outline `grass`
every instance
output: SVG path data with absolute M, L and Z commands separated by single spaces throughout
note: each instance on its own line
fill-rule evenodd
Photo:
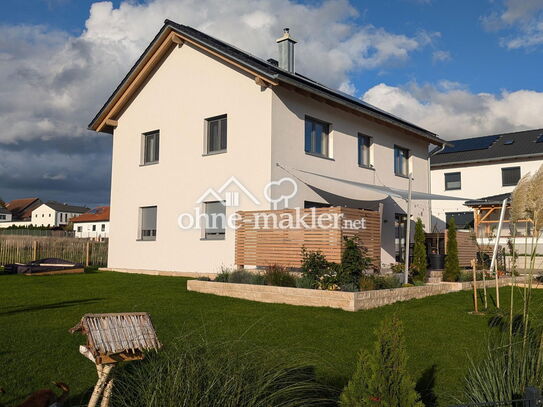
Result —
M 294 358 L 310 358 L 321 380 L 339 387 L 344 385 L 354 369 L 358 350 L 363 346 L 370 346 L 374 340 L 374 330 L 385 315 L 396 313 L 404 323 L 411 374 L 417 379 L 425 375 L 430 383 L 435 378 L 434 391 L 440 405 L 447 405 L 460 391 L 462 377 L 465 373 L 469 353 L 473 356 L 484 349 L 489 317 L 468 314 L 472 309 L 471 291 L 431 297 L 355 313 L 331 309 L 259 303 L 186 291 L 186 279 L 177 277 L 161 277 L 105 272 L 92 272 L 78 275 L 34 276 L 0 275 L 0 384 L 7 392 L 0 402 L 11 406 L 36 389 L 48 387 L 52 380 L 65 381 L 71 386 L 71 405 L 79 405 L 96 380 L 96 372 L 92 363 L 79 354 L 77 347 L 85 342 L 83 336 L 69 334 L 68 329 L 75 325 L 84 313 L 143 311 L 150 312 L 160 339 L 166 347 L 185 335 L 195 332 L 214 341 L 237 341 L 239 347 L 258 347 L 284 356 L 285 350 Z M 534 304 L 543 299 L 543 290 L 534 290 Z M 506 301 L 510 289 L 502 290 L 502 301 Z

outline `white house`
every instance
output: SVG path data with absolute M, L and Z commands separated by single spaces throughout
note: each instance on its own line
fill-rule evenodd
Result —
M 36 226 L 55 227 L 67 225 L 72 218 L 88 211 L 90 208 L 65 204 L 57 202 L 47 202 L 42 204 L 32 211 L 31 220 L 31 225 Z
M 452 141 L 453 145 L 434 155 L 431 160 L 432 193 L 444 195 L 466 197 L 468 201 L 432 201 L 432 223 L 435 228 L 441 231 L 450 217 L 454 217 L 457 225 L 466 228 L 474 228 L 481 243 L 488 243 L 488 238 L 495 233 L 503 200 L 508 198 L 522 176 L 537 171 L 543 163 L 543 129 L 524 131 L 457 140 Z M 505 244 L 510 232 L 507 226 L 502 233 L 503 238 L 501 243 Z M 527 234 L 522 225 L 517 231 L 517 236 Z M 508 226 L 508 212 L 505 219 Z
M 102 206 L 93 209 L 81 215 L 75 217 L 71 219 L 76 238 L 83 238 L 100 239 L 109 237 L 109 216 L 110 210 L 109 206 Z
M 224 222 L 198 229 L 183 223 L 191 214 L 230 218 L 236 211 L 345 205 L 356 208 L 376 208 L 382 203 L 381 261 L 388 264 L 402 259 L 403 251 L 399 240 L 405 234 L 406 206 L 404 201 L 339 181 L 350 180 L 372 185 L 408 189 L 408 173 L 413 173 L 413 190 L 429 193 L 429 147 L 445 143 L 435 134 L 352 97 L 324 86 L 294 71 L 294 42 L 287 29 L 279 40 L 279 61 L 260 59 L 192 28 L 166 20 L 165 24 L 135 65 L 89 125 L 91 130 L 113 134 L 111 206 L 108 267 L 117 270 L 188 272 L 215 272 L 234 263 L 235 233 Z M 413 220 L 420 216 L 428 226 L 431 221 L 428 200 L 414 202 Z
M 0 223 L 5 222 L 11 222 L 12 220 L 12 213 L 7 209 L 3 207 L 0 207 Z
M 31 217 L 32 211 L 42 204 L 41 200 L 38 198 L 22 198 L 13 200 L 7 203 L 5 208 L 9 213 L 5 213 L 5 219 L 3 219 L 0 213 L 0 228 L 6 228 L 14 226 L 19 227 L 26 227 L 31 225 Z

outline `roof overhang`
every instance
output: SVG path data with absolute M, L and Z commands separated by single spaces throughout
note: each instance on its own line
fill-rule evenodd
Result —
M 539 158 L 543 158 L 543 154 L 539 153 L 533 154 L 528 154 L 508 156 L 488 158 L 471 160 L 455 161 L 440 163 L 431 164 L 431 169 L 437 169 L 450 166 L 454 166 L 468 164 L 486 163 L 493 162 L 497 162 L 514 160 L 525 159 Z
M 367 119 L 389 127 L 400 129 L 406 134 L 413 135 L 435 145 L 441 146 L 447 143 L 435 134 L 368 104 L 357 103 L 349 98 L 322 85 L 304 78 L 298 75 L 294 78 L 287 71 L 274 74 L 270 74 L 250 65 L 218 48 L 176 28 L 173 22 L 166 20 L 165 24 L 123 80 L 88 126 L 89 130 L 108 133 L 112 134 L 125 107 L 151 74 L 154 69 L 175 46 L 182 46 L 185 42 L 206 52 L 234 67 L 254 77 L 255 83 L 261 86 L 274 86 L 281 85 L 292 88 L 310 95 L 333 105 L 362 115 Z

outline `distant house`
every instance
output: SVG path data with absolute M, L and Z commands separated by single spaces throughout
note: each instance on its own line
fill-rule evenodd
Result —
M 90 208 L 85 207 L 70 205 L 57 202 L 47 202 L 42 204 L 32 211 L 31 222 L 32 226 L 37 226 L 56 227 L 66 225 L 73 218 L 87 212 Z
M 12 220 L 12 216 L 11 212 L 7 209 L 2 207 L 0 207 L 0 223 L 3 222 L 11 222 Z
M 521 177 L 529 173 L 535 173 L 543 163 L 543 129 L 532 130 L 451 141 L 455 145 L 447 148 L 431 157 L 431 177 L 433 193 L 471 198 L 467 201 L 432 201 L 432 213 L 433 225 L 442 230 L 450 217 L 454 217 L 457 225 L 461 228 L 469 228 L 475 230 L 480 243 L 487 243 L 496 232 L 499 220 L 500 210 L 504 199 L 508 199 Z M 516 236 L 531 236 L 531 223 L 524 223 L 517 228 Z M 510 233 L 508 212 L 506 212 L 501 244 L 505 244 Z
M 80 238 L 109 238 L 109 220 L 110 206 L 102 206 L 93 209 L 81 215 L 75 217 L 71 219 L 75 233 L 75 237 Z

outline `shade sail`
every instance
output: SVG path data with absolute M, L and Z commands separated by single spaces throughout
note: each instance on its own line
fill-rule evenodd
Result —
M 304 170 L 294 169 L 295 171 L 316 176 L 323 178 L 332 180 L 355 186 L 393 197 L 400 198 L 406 200 L 408 199 L 408 190 L 401 189 L 363 183 L 330 176 Z M 452 200 L 465 201 L 470 199 L 468 198 L 425 193 L 426 192 L 411 191 L 411 199 L 416 200 Z M 288 169 L 283 166 L 278 164 L 281 168 L 290 173 Z

